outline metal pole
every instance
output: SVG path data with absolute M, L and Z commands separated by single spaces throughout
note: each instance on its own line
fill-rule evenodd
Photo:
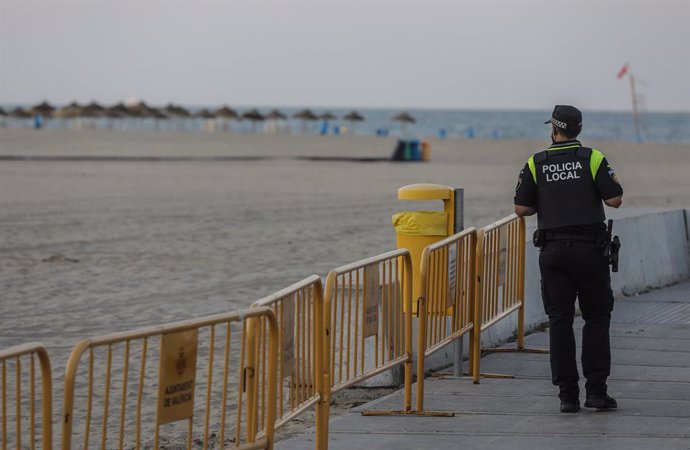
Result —
M 455 377 L 462 377 L 463 375 L 464 343 L 464 338 L 462 335 L 460 338 L 454 341 L 454 352 L 453 375 Z
M 461 232 L 464 228 L 464 188 L 456 188 L 454 191 L 454 234 Z M 464 341 L 463 336 L 454 341 L 453 375 L 456 377 L 463 377 Z
M 454 234 L 461 232 L 464 228 L 464 188 L 457 188 L 453 190 L 455 191 L 454 200 L 454 211 L 455 215 L 454 220 Z
M 631 92 L 633 109 L 634 123 L 636 138 L 637 142 L 641 144 L 642 140 L 639 121 L 637 99 L 634 75 L 630 74 L 629 79 L 630 77 Z

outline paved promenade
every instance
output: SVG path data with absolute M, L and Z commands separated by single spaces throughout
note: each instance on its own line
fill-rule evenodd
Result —
M 482 358 L 482 372 L 513 373 L 516 379 L 483 379 L 480 385 L 473 385 L 470 379 L 427 378 L 425 407 L 430 410 L 443 410 L 456 412 L 453 418 L 402 416 L 362 417 L 360 410 L 399 409 L 402 404 L 402 390 L 366 404 L 343 416 L 331 418 L 329 448 L 333 450 L 368 449 L 489 449 L 493 450 L 618 449 L 690 450 L 690 280 L 676 285 L 636 296 L 616 299 L 611 329 L 612 343 L 612 373 L 609 379 L 609 393 L 619 401 L 619 410 L 600 412 L 585 408 L 577 414 L 560 414 L 556 388 L 551 385 L 548 355 L 533 354 L 495 353 Z M 278 450 L 314 449 L 312 430 L 276 444 Z M 547 347 L 549 335 L 538 331 L 527 338 L 528 347 Z M 578 317 L 576 321 L 579 341 L 582 322 Z M 584 404 L 584 380 L 581 380 L 581 400 Z

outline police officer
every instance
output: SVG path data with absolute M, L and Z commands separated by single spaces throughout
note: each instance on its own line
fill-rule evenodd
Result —
M 614 301 L 610 283 L 609 260 L 606 250 L 608 244 L 603 203 L 616 209 L 621 205 L 623 190 L 614 172 L 601 152 L 584 146 L 576 139 L 582 128 L 582 114 L 577 108 L 567 105 L 556 105 L 550 118 L 552 146 L 530 157 L 519 176 L 514 199 L 514 212 L 521 217 L 537 214 L 538 229 L 535 235 L 535 243 L 540 249 L 539 262 L 543 304 L 549 319 L 550 357 L 553 384 L 559 387 L 560 412 L 577 412 L 580 408 L 576 346 L 573 328 L 576 296 L 585 322 L 582 332 L 582 364 L 586 393 L 585 407 L 603 410 L 618 408 L 616 400 L 608 396 L 606 382 L 610 372 L 609 324 Z

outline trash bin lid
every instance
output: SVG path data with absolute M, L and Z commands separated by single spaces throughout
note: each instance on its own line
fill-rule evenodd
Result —
M 415 184 L 409 185 L 399 188 L 398 193 L 398 199 L 403 200 L 443 200 L 450 199 L 453 188 L 443 185 L 424 183 L 419 184 Z

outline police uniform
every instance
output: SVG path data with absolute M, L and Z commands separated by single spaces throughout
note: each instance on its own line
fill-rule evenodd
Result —
M 577 140 L 557 143 L 529 158 L 519 176 L 514 201 L 516 205 L 536 208 L 541 249 L 539 259 L 543 305 L 549 318 L 551 371 L 553 384 L 559 386 L 562 412 L 574 412 L 579 410 L 579 378 L 576 360 L 576 348 L 573 326 L 575 310 L 574 302 L 577 296 L 585 324 L 582 331 L 582 365 L 589 405 L 590 396 L 608 399 L 606 381 L 610 373 L 610 354 L 609 327 L 613 303 L 608 258 L 602 250 L 606 235 L 605 216 L 602 200 L 623 195 L 622 187 L 603 154 L 598 150 L 585 147 Z M 574 411 L 564 411 L 562 402 L 570 402 Z

